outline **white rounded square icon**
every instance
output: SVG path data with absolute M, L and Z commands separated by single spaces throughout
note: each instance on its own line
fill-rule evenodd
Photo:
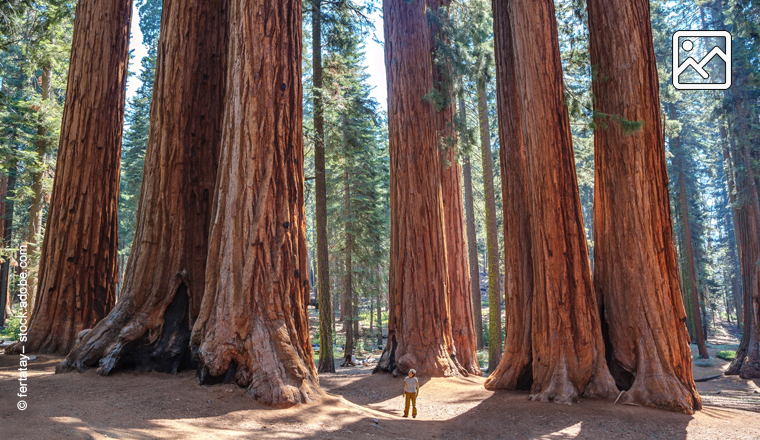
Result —
M 677 31 L 672 37 L 673 51 L 673 86 L 679 90 L 725 90 L 731 86 L 731 34 L 726 31 L 703 31 L 689 30 L 687 31 Z M 722 38 L 724 42 L 721 48 L 720 42 Z

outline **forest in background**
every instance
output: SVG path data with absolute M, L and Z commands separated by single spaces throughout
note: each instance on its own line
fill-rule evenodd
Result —
M 681 285 L 691 340 L 699 343 L 702 355 L 706 337 L 725 324 L 746 331 L 745 310 L 753 304 L 742 287 L 755 275 L 742 272 L 741 256 L 757 255 L 758 242 L 750 241 L 753 217 L 747 213 L 758 198 L 751 192 L 760 173 L 760 5 L 754 1 L 650 1 L 650 6 L 668 167 L 670 200 Z M 364 49 L 366 39 L 379 32 L 368 18 L 380 5 L 372 2 L 303 3 L 303 120 L 306 232 L 313 299 L 332 298 L 332 312 L 320 322 L 340 321 L 342 332 L 331 337 L 349 361 L 352 348 L 383 345 L 380 326 L 387 324 L 390 235 L 390 179 L 387 116 L 369 95 Z M 26 242 L 31 258 L 32 285 L 47 220 L 65 92 L 75 5 L 69 1 L 25 1 L 12 5 L 5 3 L 0 25 L 0 92 L 0 215 L 3 235 L 0 303 L 9 329 L 19 328 L 13 309 L 17 292 L 11 280 L 19 247 Z M 453 86 L 457 112 L 451 136 L 461 146 L 451 158 L 463 166 L 463 198 L 466 210 L 468 257 L 472 278 L 482 279 L 486 292 L 473 282 L 474 304 L 482 305 L 482 318 L 475 312 L 478 349 L 490 348 L 480 359 L 492 368 L 498 363 L 505 332 L 501 307 L 488 307 L 504 301 L 504 224 L 501 192 L 503 177 L 499 165 L 499 144 L 493 46 L 493 19 L 489 1 L 472 0 L 452 3 L 448 15 L 429 11 L 427 19 L 441 29 L 434 62 L 451 67 L 453 82 L 433 88 L 424 98 L 440 109 L 451 105 L 442 89 Z M 567 107 L 569 111 L 580 199 L 592 267 L 594 263 L 594 133 L 619 123 L 632 132 L 640 129 L 636 122 L 594 112 L 587 9 L 581 0 L 555 1 Z M 160 0 L 137 0 L 138 18 L 148 56 L 130 67 L 131 80 L 139 79 L 141 85 L 127 103 L 122 146 L 118 213 L 119 281 L 123 278 L 135 232 L 149 129 L 162 9 Z M 678 29 L 730 29 L 733 36 L 733 87 L 728 91 L 676 91 L 671 84 L 671 35 Z M 324 274 L 316 266 L 321 257 L 330 262 Z M 320 238 L 320 215 L 326 227 Z M 319 257 L 321 239 L 327 252 Z M 443 138 L 439 149 L 451 148 Z M 317 69 L 314 62 L 317 51 L 321 61 Z M 325 348 L 325 339 L 311 341 Z M 318 337 L 328 333 L 321 325 Z

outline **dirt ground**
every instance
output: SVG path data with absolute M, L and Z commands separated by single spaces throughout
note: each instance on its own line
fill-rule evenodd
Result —
M 402 379 L 385 374 L 371 375 L 368 369 L 340 369 L 338 373 L 320 376 L 320 383 L 329 394 L 322 403 L 281 410 L 267 408 L 252 400 L 244 390 L 232 385 L 198 386 L 193 372 L 171 374 L 122 372 L 103 378 L 93 372 L 54 374 L 54 367 L 61 359 L 42 355 L 31 363 L 26 411 L 18 411 L 18 356 L 0 355 L 0 438 L 5 439 L 272 439 L 498 439 L 760 439 L 760 417 L 758 413 L 726 408 L 708 407 L 692 416 L 633 406 L 614 405 L 610 402 L 584 400 L 571 406 L 528 401 L 525 393 L 487 391 L 482 386 L 483 378 L 433 379 L 421 377 L 421 388 L 418 401 L 419 415 L 416 419 L 402 419 Z M 709 391 L 721 388 L 711 381 Z M 750 393 L 749 385 L 744 384 L 744 391 Z M 756 381 L 750 386 L 760 389 Z

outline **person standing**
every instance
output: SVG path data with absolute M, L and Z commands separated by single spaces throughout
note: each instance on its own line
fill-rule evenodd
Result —
M 406 418 L 408 417 L 410 402 L 413 408 L 412 416 L 416 419 L 417 412 L 416 403 L 416 399 L 419 389 L 419 382 L 416 376 L 416 372 L 414 369 L 410 369 L 407 377 L 404 378 L 404 382 L 405 408 L 403 417 Z

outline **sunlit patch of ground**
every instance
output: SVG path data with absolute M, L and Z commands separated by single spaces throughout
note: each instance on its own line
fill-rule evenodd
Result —
M 402 380 L 385 374 L 370 375 L 367 368 L 320 376 L 322 387 L 330 393 L 324 402 L 281 410 L 270 409 L 257 403 L 243 390 L 233 385 L 199 386 L 192 371 L 174 375 L 155 373 L 119 373 L 104 378 L 92 372 L 54 374 L 54 367 L 61 358 L 42 356 L 30 363 L 28 409 L 22 412 L 16 409 L 18 385 L 18 356 L 0 355 L 0 439 L 100 439 L 111 438 L 134 439 L 395 439 L 614 439 L 759 439 L 760 435 L 760 417 L 755 413 L 710 407 L 692 416 L 632 406 L 614 405 L 610 402 L 584 400 L 572 406 L 530 402 L 525 393 L 488 391 L 482 386 L 483 378 L 422 378 L 417 419 L 403 419 Z

